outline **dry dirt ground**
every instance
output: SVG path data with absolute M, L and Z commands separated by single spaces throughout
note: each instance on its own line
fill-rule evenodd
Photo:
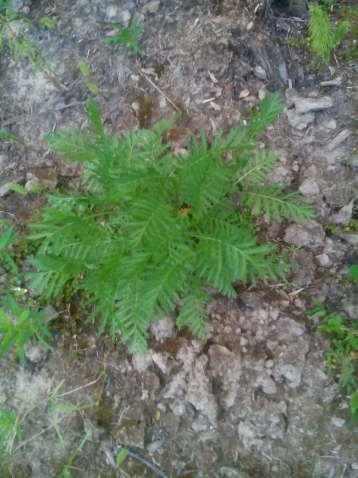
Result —
M 28 345 L 26 367 L 20 366 L 10 355 L 0 360 L 0 406 L 18 412 L 23 430 L 22 439 L 14 442 L 12 459 L 6 464 L 13 478 L 53 478 L 59 475 L 87 432 L 87 441 L 69 469 L 73 477 L 100 478 L 124 477 L 321 478 L 358 477 L 358 425 L 351 422 L 347 397 L 325 368 L 325 351 L 330 343 L 315 331 L 318 322 L 308 321 L 306 313 L 318 300 L 325 301 L 328 308 L 358 319 L 357 289 L 342 282 L 349 265 L 357 262 L 358 234 L 341 232 L 327 238 L 322 224 L 347 224 L 354 213 L 354 202 L 358 197 L 358 162 L 356 154 L 357 63 L 337 62 L 317 73 L 304 51 L 287 43 L 287 38 L 297 36 L 308 16 L 293 17 L 289 10 L 275 12 L 258 2 L 203 0 L 142 1 L 108 0 L 26 0 L 18 5 L 35 26 L 29 32 L 58 75 L 60 85 L 25 61 L 15 61 L 5 48 L 1 54 L 1 128 L 18 136 L 34 150 L 27 150 L 3 140 L 0 144 L 1 192 L 0 217 L 21 226 L 37 212 L 44 200 L 32 194 L 24 197 L 6 191 L 7 182 L 24 184 L 33 177 L 72 186 L 80 183 L 79 169 L 48 152 L 43 137 L 53 129 L 85 126 L 85 103 L 91 95 L 76 64 L 85 61 L 100 92 L 96 97 L 106 128 L 120 135 L 128 129 L 151 126 L 156 120 L 174 115 L 178 107 L 183 114 L 167 136 L 173 148 L 183 148 L 190 132 L 198 133 L 202 128 L 213 138 L 219 127 L 231 128 L 268 92 L 279 91 L 287 106 L 277 122 L 261 137 L 261 147 L 272 149 L 281 161 L 271 179 L 295 185 L 316 208 L 316 220 L 306 225 L 272 224 L 266 226 L 267 238 L 294 252 L 291 260 L 298 264 L 285 283 L 249 289 L 238 286 L 238 300 L 231 300 L 218 296 L 210 308 L 207 343 L 200 342 L 188 334 L 177 332 L 170 316 L 153 327 L 147 358 L 129 355 L 121 343 L 112 344 L 107 336 L 97 337 L 94 327 L 82 327 L 72 306 L 62 316 L 63 327 L 54 333 L 54 353 L 49 353 L 37 344 Z M 139 42 L 144 56 L 109 48 L 103 41 L 115 24 L 127 24 L 137 13 L 146 27 Z M 122 444 L 130 447 L 131 455 L 116 469 L 116 458 Z M 56 30 L 48 30 L 39 20 L 46 15 L 56 23 Z M 0 475 L 6 476 L 3 462 Z M 334 79 L 333 84 L 319 84 Z

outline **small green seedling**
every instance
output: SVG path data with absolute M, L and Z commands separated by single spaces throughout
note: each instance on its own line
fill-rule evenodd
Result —
M 309 22 L 308 27 L 309 31 L 308 42 L 313 53 L 318 57 L 322 59 L 323 63 L 327 63 L 333 50 L 339 45 L 347 33 L 351 26 L 350 22 L 346 21 L 339 23 L 335 30 L 331 25 L 329 17 L 326 11 L 320 6 L 312 6 L 309 11 Z
M 84 446 L 89 436 L 87 432 L 85 436 L 83 439 L 80 444 L 71 456 L 66 464 L 62 470 L 61 474 L 57 477 L 60 478 L 72 478 L 73 476 L 71 473 L 70 469 L 74 461 L 79 453 L 82 452 Z
M 81 61 L 77 65 L 78 69 L 81 71 L 82 75 L 86 77 L 87 79 L 90 75 L 90 70 L 86 63 Z
M 358 322 L 351 320 L 345 321 L 344 325 L 341 315 L 335 314 L 327 315 L 322 303 L 318 302 L 313 310 L 308 312 L 308 316 L 313 317 L 321 316 L 322 320 L 321 325 L 317 328 L 318 332 L 329 334 L 332 342 L 332 347 L 326 351 L 326 366 L 330 372 L 338 372 L 339 382 L 346 391 L 351 394 L 350 400 L 351 416 L 351 420 L 358 419 L 358 396 L 357 381 L 358 339 Z
M 358 418 L 358 390 L 352 393 L 351 392 L 350 401 L 350 406 L 352 414 L 351 419 L 351 421 L 357 420 Z
M 17 238 L 16 234 L 13 233 L 13 226 L 11 226 L 1 235 L 0 240 L 0 262 L 11 271 L 16 274 L 18 272 L 18 268 L 11 255 L 8 251 L 9 247 L 12 244 L 16 242 Z
M 54 30 L 56 29 L 56 25 L 54 21 L 50 18 L 48 17 L 45 17 L 41 18 L 41 23 L 45 25 L 48 28 L 52 30 Z
M 119 46 L 124 46 L 128 45 L 132 49 L 139 55 L 143 55 L 142 51 L 137 44 L 137 40 L 140 35 L 145 28 L 145 26 L 138 26 L 139 20 L 138 16 L 133 19 L 131 24 L 128 28 L 124 28 L 119 25 L 115 26 L 119 33 L 115 35 L 107 37 L 104 41 L 114 47 Z
M 349 268 L 349 273 L 350 277 L 354 279 L 358 279 L 358 265 L 354 265 Z
M 4 131 L 0 130 L 0 139 L 2 139 L 6 141 L 10 141 L 10 142 L 19 144 L 24 147 L 28 149 L 29 147 L 19 138 L 15 135 Z
M 38 47 L 27 35 L 26 30 L 33 25 L 24 17 L 13 11 L 11 3 L 11 0 L 0 0 L 0 51 L 5 43 L 15 59 L 20 58 L 28 59 L 36 69 L 48 75 L 58 83 L 59 79 L 54 71 Z M 44 18 L 42 22 L 48 27 L 52 26 L 52 20 L 48 18 Z
M 18 193 L 22 195 L 26 195 L 30 192 L 24 188 L 24 187 L 19 184 L 15 183 L 10 183 L 12 184 L 7 184 L 7 189 L 11 190 Z
M 126 458 L 128 454 L 128 449 L 124 447 L 123 446 L 119 452 L 116 459 L 116 468 L 119 469 L 121 465 L 124 461 Z
M 79 62 L 77 66 L 80 71 L 85 78 L 90 79 L 90 70 L 86 63 L 84 62 Z M 89 91 L 95 95 L 98 95 L 100 91 L 98 87 L 92 82 L 88 82 L 87 81 L 86 86 L 89 90 Z
M 11 454 L 14 441 L 17 436 L 21 441 L 22 437 L 21 428 L 19 422 L 19 417 L 14 410 L 8 411 L 0 407 L 0 456 L 5 455 Z
M 79 411 L 89 407 L 85 406 L 69 405 L 60 404 L 57 400 L 67 393 L 59 395 L 58 393 L 63 384 L 64 384 L 65 380 L 62 380 L 55 388 L 51 393 L 49 397 L 49 401 L 51 412 L 54 427 L 57 433 L 61 443 L 64 450 L 65 448 L 64 441 L 61 433 L 59 429 L 58 424 L 59 419 L 58 417 L 59 411 Z
M 51 351 L 54 349 L 45 341 L 45 338 L 50 340 L 53 338 L 47 328 L 47 322 L 45 318 L 44 312 L 40 312 L 25 310 L 18 306 L 12 297 L 9 297 L 0 304 L 5 308 L 0 308 L 0 334 L 4 334 L 0 346 L 0 358 L 14 346 L 16 347 L 17 353 L 21 363 L 25 363 L 24 345 L 34 336 L 47 348 Z M 12 319 L 9 314 L 4 311 L 9 310 L 14 318 Z

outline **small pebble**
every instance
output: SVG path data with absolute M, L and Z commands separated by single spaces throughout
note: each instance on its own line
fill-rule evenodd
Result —
M 254 75 L 258 78 L 262 80 L 266 78 L 266 71 L 259 65 L 254 68 Z

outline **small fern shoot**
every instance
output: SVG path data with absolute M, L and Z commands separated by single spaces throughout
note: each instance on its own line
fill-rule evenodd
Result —
M 328 13 L 320 6 L 311 6 L 309 13 L 310 18 L 308 26 L 309 32 L 308 41 L 312 50 L 316 55 L 317 57 L 321 57 L 324 63 L 327 63 L 333 50 L 339 45 L 350 28 L 350 24 L 348 21 L 344 21 L 339 24 L 335 30 L 331 25 Z
M 274 244 L 260 244 L 250 224 L 242 219 L 242 209 L 279 220 L 282 215 L 295 221 L 312 218 L 313 212 L 296 192 L 285 192 L 283 185 L 268 185 L 266 177 L 277 165 L 277 158 L 271 153 L 255 150 L 256 135 L 278 116 L 283 107 L 276 94 L 264 99 L 259 111 L 252 115 L 248 126 L 225 133 L 220 130 L 213 144 L 209 143 L 203 131 L 198 139 L 193 135 L 185 155 L 174 157 L 161 135 L 173 121 L 161 121 L 151 130 L 130 131 L 120 140 L 105 133 L 97 104 L 91 99 L 88 104 L 87 115 L 91 125 L 86 132 L 70 129 L 47 136 L 49 147 L 66 158 L 84 163 L 83 187 L 73 195 L 48 195 L 50 206 L 42 210 L 42 221 L 32 225 L 32 239 L 42 241 L 39 250 L 30 260 L 37 270 L 28 274 L 38 292 L 48 298 L 55 296 L 68 281 L 87 297 L 87 304 L 93 307 L 90 319 L 98 315 L 101 319 L 100 332 L 108 325 L 112 340 L 119 332 L 124 341 L 128 341 L 132 350 L 145 351 L 148 337 L 147 328 L 157 317 L 170 312 L 177 313 L 177 326 L 188 326 L 192 332 L 201 338 L 205 338 L 206 304 L 211 298 L 207 291 L 212 287 L 231 298 L 237 295 L 232 285 L 236 281 L 255 283 L 259 279 L 265 282 L 283 277 L 288 266 L 276 252 Z

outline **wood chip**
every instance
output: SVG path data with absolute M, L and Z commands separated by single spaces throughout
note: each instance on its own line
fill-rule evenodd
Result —
M 214 83 L 218 83 L 218 81 L 214 75 L 209 71 L 208 72 L 208 73 L 210 77 L 213 82 Z
M 203 104 L 209 102 L 213 101 L 215 98 L 215 97 L 207 99 L 206 99 L 202 101 Z
M 253 96 L 248 96 L 244 98 L 244 101 L 249 101 L 255 103 L 256 103 L 258 102 L 258 98 L 257 98 Z
M 212 101 L 211 100 L 210 105 L 213 109 L 217 111 L 221 111 L 221 107 L 217 104 Z
M 152 67 L 145 69 L 143 68 L 140 70 L 144 73 L 149 76 L 154 76 L 156 80 L 157 78 L 158 80 L 158 77 L 153 68 L 150 68 Z
M 239 97 L 240 98 L 244 98 L 248 96 L 249 96 L 250 93 L 248 89 L 245 89 L 241 91 Z

